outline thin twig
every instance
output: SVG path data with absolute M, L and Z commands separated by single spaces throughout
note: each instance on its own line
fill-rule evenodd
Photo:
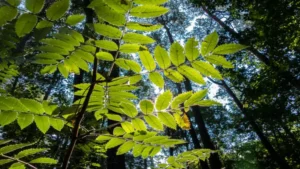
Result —
M 28 166 L 33 169 L 37 169 L 38 168 L 26 162 L 19 159 L 4 155 L 5 154 L 1 154 L 0 156 L 2 156 L 2 157 L 16 161 Z

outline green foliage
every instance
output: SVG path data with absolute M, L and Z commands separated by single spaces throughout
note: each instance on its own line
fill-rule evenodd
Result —
M 162 6 L 168 0 L 135 0 L 131 1 L 123 0 L 94 0 L 87 7 L 95 12 L 97 19 L 91 18 L 96 23 L 85 23 L 85 31 L 81 30 L 79 23 L 90 17 L 80 13 L 74 14 L 68 11 L 70 4 L 70 0 L 59 0 L 52 3 L 46 10 L 46 17 L 40 14 L 45 4 L 45 0 L 26 0 L 25 5 L 27 12 L 22 12 L 17 8 L 19 1 L 8 0 L 9 6 L 0 6 L 0 26 L 8 24 L 18 16 L 14 25 L 16 35 L 21 38 L 28 36 L 37 31 L 49 30 L 43 38 L 31 40 L 36 41 L 35 46 L 25 51 L 31 55 L 28 63 L 40 68 L 39 75 L 60 73 L 65 79 L 62 83 L 66 83 L 74 75 L 92 74 L 93 80 L 89 83 L 76 83 L 74 93 L 75 99 L 72 106 L 55 105 L 45 101 L 41 102 L 33 99 L 2 95 L 0 97 L 0 126 L 12 125 L 15 120 L 22 130 L 35 123 L 37 129 L 44 134 L 52 132 L 61 133 L 64 127 L 69 127 L 78 133 L 91 134 L 87 130 L 100 124 L 94 125 L 87 113 L 92 113 L 96 121 L 105 124 L 106 120 L 114 121 L 112 133 L 107 133 L 111 126 L 101 128 L 99 133 L 94 133 L 97 137 L 94 142 L 99 143 L 103 146 L 95 148 L 104 152 L 108 149 L 117 148 L 116 155 L 121 155 L 132 151 L 134 157 L 142 156 L 142 158 L 153 157 L 163 149 L 186 143 L 184 140 L 174 139 L 162 135 L 156 131 L 162 132 L 166 126 L 176 131 L 177 125 L 183 129 L 189 129 L 191 125 L 186 113 L 193 106 L 212 106 L 220 104 L 212 100 L 203 100 L 207 93 L 207 89 L 196 92 L 187 92 L 173 97 L 172 90 L 166 90 L 157 96 L 154 103 L 150 100 L 141 100 L 135 93 L 143 77 L 147 79 L 160 88 L 165 88 L 167 78 L 176 83 L 180 83 L 187 79 L 201 85 L 206 84 L 202 75 L 218 79 L 222 79 L 221 73 L 213 65 L 220 65 L 226 68 L 232 68 L 232 64 L 221 55 L 231 54 L 245 48 L 245 46 L 234 44 L 228 44 L 217 46 L 218 36 L 216 31 L 207 36 L 201 44 L 201 53 L 198 40 L 194 38 L 188 39 L 184 47 L 178 42 L 172 43 L 169 51 L 158 45 L 151 52 L 146 45 L 152 44 L 156 41 L 140 31 L 154 31 L 160 29 L 163 25 L 154 25 L 147 23 L 140 23 L 138 19 L 131 18 L 155 18 L 167 13 L 168 9 Z M 13 162 L 20 162 L 19 159 L 41 153 L 48 149 L 36 148 L 24 149 L 34 143 L 23 144 L 22 143 L 0 147 L 0 155 L 5 155 L 23 149 L 11 158 L 4 156 L 5 160 L 0 161 L 0 165 Z M 165 167 L 182 168 L 188 163 L 195 163 L 208 158 L 211 151 L 205 150 L 195 150 L 188 153 L 183 153 L 176 157 L 170 157 Z M 10 60 L 2 61 L 0 57 L 0 79 L 2 83 L 18 75 L 18 65 Z M 29 164 L 56 164 L 57 160 L 46 157 L 38 157 L 30 160 Z M 115 67 L 123 69 L 118 77 L 110 76 Z M 25 167 L 20 163 L 14 163 L 10 168 Z M 87 151 L 85 146 L 92 142 L 82 144 L 81 149 Z M 84 125 L 84 114 L 89 121 Z M 1 145 L 10 141 L 0 141 Z M 76 135 L 76 142 L 80 139 Z M 51 126 L 55 131 L 50 130 Z

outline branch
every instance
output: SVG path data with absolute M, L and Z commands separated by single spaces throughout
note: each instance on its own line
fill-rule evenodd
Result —
M 38 168 L 26 162 L 19 159 L 4 155 L 5 154 L 1 154 L 0 156 L 2 156 L 2 157 L 16 161 L 28 166 L 33 169 L 37 169 Z
M 67 151 L 64 157 L 63 165 L 62 167 L 63 169 L 67 169 L 69 161 L 71 157 L 76 144 L 78 138 L 80 125 L 83 119 L 84 115 L 85 112 L 88 106 L 89 101 L 95 86 L 97 71 L 98 62 L 96 56 L 94 59 L 93 74 L 90 87 L 88 91 L 87 95 L 83 104 L 81 110 L 78 114 L 76 118 L 76 119 L 72 133 L 72 137 L 71 142 Z
M 223 84 L 216 81 L 209 77 L 207 77 L 210 81 L 218 85 L 223 86 Z

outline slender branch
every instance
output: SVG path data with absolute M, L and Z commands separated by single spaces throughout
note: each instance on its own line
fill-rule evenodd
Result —
M 218 85 L 223 86 L 223 84 L 216 81 L 209 77 L 207 77 L 210 81 Z
M 63 169 L 67 169 L 68 168 L 68 164 L 71 157 L 77 141 L 78 140 L 79 132 L 80 125 L 83 119 L 84 115 L 85 112 L 88 106 L 89 101 L 95 86 L 97 71 L 98 62 L 96 56 L 94 59 L 93 74 L 90 87 L 88 91 L 87 95 L 83 104 L 81 110 L 78 114 L 75 121 L 74 128 L 73 127 L 71 142 L 67 151 L 64 157 L 63 165 L 62 167 Z
M 5 154 L 1 154 L 0 156 L 4 157 L 5 158 L 20 162 L 21 163 L 28 166 L 29 167 L 33 169 L 38 169 L 38 168 L 26 162 L 19 159 L 4 155 Z

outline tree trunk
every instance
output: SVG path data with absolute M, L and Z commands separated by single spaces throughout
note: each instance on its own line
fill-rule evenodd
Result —
M 192 109 L 193 114 L 195 118 L 197 124 L 199 128 L 200 134 L 204 147 L 212 150 L 216 150 L 216 149 L 208 133 L 205 123 L 201 114 L 201 111 L 199 106 L 193 106 Z M 209 162 L 212 169 L 220 169 L 222 168 L 222 164 L 218 153 L 213 153 L 209 159 Z M 186 90 L 188 91 L 192 91 L 192 87 L 190 82 L 187 78 L 184 82 Z
M 287 162 L 286 163 L 285 159 L 280 156 L 275 150 L 268 139 L 264 134 L 260 128 L 258 126 L 254 119 L 251 115 L 247 113 L 243 107 L 243 105 L 237 97 L 233 92 L 228 86 L 224 80 L 222 80 L 222 86 L 234 101 L 241 111 L 245 118 L 249 123 L 252 127 L 255 133 L 257 134 L 265 148 L 266 148 L 273 159 L 273 160 L 277 162 L 281 169 L 291 169 Z
M 234 37 L 240 43 L 249 46 L 247 49 L 249 51 L 253 54 L 262 62 L 268 66 L 270 66 L 274 72 L 278 72 L 278 66 L 275 66 L 277 65 L 271 63 L 269 58 L 263 54 L 261 53 L 250 44 L 246 39 L 242 38 L 242 36 L 227 25 L 216 16 L 207 9 L 201 2 L 201 0 L 199 0 L 199 3 L 205 13 L 221 26 L 224 30 L 230 33 L 232 37 Z M 284 74 L 284 77 L 288 79 L 291 84 L 298 89 L 300 89 L 300 80 L 299 80 L 293 76 L 290 72 L 286 71 L 285 72 L 281 72 L 279 73 Z

